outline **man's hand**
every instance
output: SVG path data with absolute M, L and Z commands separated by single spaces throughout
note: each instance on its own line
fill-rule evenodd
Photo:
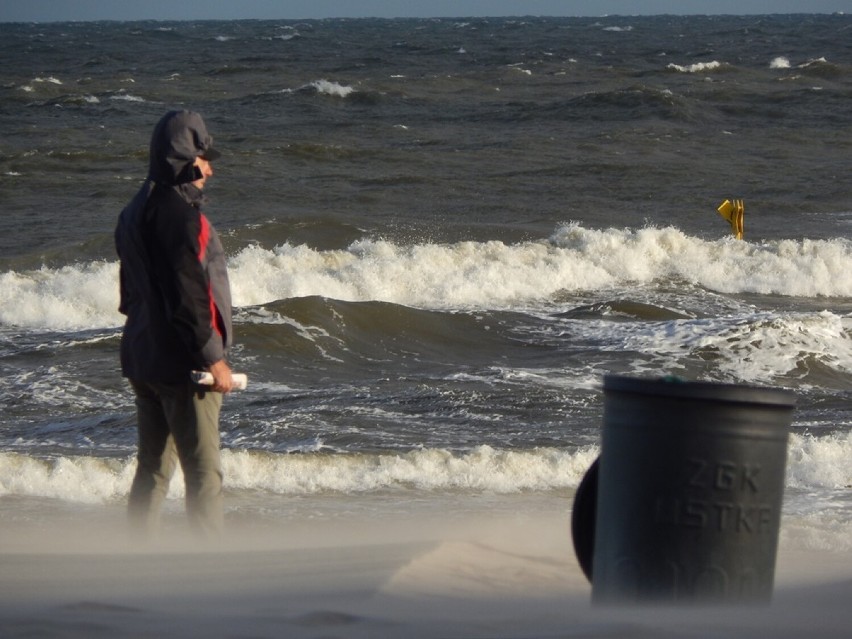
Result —
M 214 392 L 229 393 L 233 388 L 232 372 L 226 361 L 223 359 L 209 366 L 209 371 L 213 377 L 213 384 L 211 388 Z

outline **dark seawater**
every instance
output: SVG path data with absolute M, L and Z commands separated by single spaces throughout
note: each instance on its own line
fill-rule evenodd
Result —
M 145 174 L 149 131 L 166 110 L 179 107 L 201 111 L 224 156 L 215 166 L 207 210 L 228 250 L 237 316 L 234 366 L 250 376 L 249 390 L 228 397 L 222 423 L 230 513 L 286 517 L 296 498 L 345 497 L 356 508 L 404 508 L 405 501 L 489 496 L 489 507 L 518 503 L 508 496 L 565 494 L 566 502 L 597 450 L 602 412 L 602 377 L 614 373 L 777 386 L 793 390 L 798 398 L 787 485 L 787 530 L 810 543 L 852 548 L 852 414 L 852 182 L 847 178 L 852 141 L 852 16 L 620 17 L 577 19 L 368 20 L 0 24 L 0 388 L 0 508 L 12 517 L 34 518 L 55 505 L 107 507 L 123 503 L 132 473 L 135 433 L 132 396 L 118 372 L 117 265 L 111 240 L 115 219 Z M 715 208 L 732 197 L 745 200 L 745 239 L 737 242 Z

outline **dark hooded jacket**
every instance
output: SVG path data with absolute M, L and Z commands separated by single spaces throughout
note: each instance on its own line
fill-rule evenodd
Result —
M 212 158 L 212 141 L 200 115 L 186 111 L 172 111 L 162 118 L 152 134 L 148 177 L 140 190 L 120 214 L 115 233 L 116 248 L 120 259 L 120 311 L 127 316 L 121 342 L 121 363 L 123 376 L 140 381 L 170 383 L 187 383 L 191 370 L 202 370 L 225 357 L 232 340 L 231 299 L 224 252 L 215 230 L 201 210 L 203 193 L 190 182 L 202 177 L 194 162 L 197 156 Z

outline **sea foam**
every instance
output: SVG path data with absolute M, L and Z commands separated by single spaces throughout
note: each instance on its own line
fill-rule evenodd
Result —
M 661 370 L 679 372 L 687 352 L 697 359 L 712 359 L 714 371 L 723 378 L 755 383 L 775 383 L 783 376 L 804 377 L 815 363 L 844 375 L 852 374 L 852 319 L 827 311 L 813 313 L 745 313 L 718 318 L 707 318 L 619 323 L 615 325 L 608 321 L 572 323 L 571 334 L 594 343 L 603 351 L 640 353 L 648 360 L 643 364 L 635 363 L 633 372 L 654 375 Z
M 310 83 L 304 88 L 312 88 L 318 93 L 344 98 L 348 96 L 356 90 L 354 88 L 346 85 L 342 85 L 336 82 L 329 81 L 325 79 L 321 79 Z
M 679 65 L 672 63 L 668 64 L 666 68 L 674 70 L 681 73 L 700 73 L 710 71 L 715 71 L 720 69 L 723 67 L 723 63 L 713 60 L 715 61 L 694 63 L 690 65 Z
M 322 296 L 345 301 L 379 301 L 430 309 L 451 310 L 548 308 L 555 296 L 573 292 L 640 286 L 675 281 L 724 294 L 752 293 L 824 298 L 852 296 L 852 241 L 844 238 L 825 240 L 789 240 L 753 243 L 728 238 L 710 241 L 692 237 L 675 228 L 659 228 L 594 230 L 567 224 L 547 240 L 510 244 L 497 241 L 402 245 L 382 240 L 359 240 L 344 250 L 316 250 L 305 245 L 248 246 L 228 260 L 235 306 L 256 306 L 294 297 Z M 124 323 L 118 312 L 118 265 L 114 262 L 94 262 L 85 264 L 0 274 L 0 324 L 39 329 L 71 330 L 116 327 Z
M 294 454 L 228 449 L 221 451 L 226 490 L 246 490 L 278 495 L 353 494 L 386 491 L 453 491 L 506 494 L 529 491 L 550 491 L 576 488 L 599 453 L 598 446 L 590 445 L 579 449 L 549 448 L 515 450 L 478 446 L 466 452 L 453 452 L 443 449 L 418 449 L 406 453 L 364 454 L 319 452 Z M 0 452 L 0 496 L 8 495 L 52 498 L 79 503 L 104 503 L 126 497 L 135 471 L 136 459 L 129 457 L 119 459 L 85 456 L 64 456 L 48 459 L 10 452 Z M 852 485 L 852 433 L 821 436 L 792 434 L 788 446 L 787 487 L 805 491 L 815 489 L 844 492 Z M 183 480 L 179 468 L 170 486 L 169 497 L 175 499 L 184 497 Z

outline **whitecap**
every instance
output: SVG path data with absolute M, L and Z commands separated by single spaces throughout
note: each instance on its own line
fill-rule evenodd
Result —
M 110 96 L 110 100 L 116 100 L 132 102 L 145 102 L 144 98 L 130 94 L 122 93 Z
M 316 442 L 298 454 L 226 449 L 221 452 L 225 490 L 242 490 L 281 495 L 309 495 L 325 493 L 359 494 L 390 490 L 461 491 L 472 493 L 510 494 L 525 491 L 549 491 L 576 488 L 600 450 L 596 444 L 573 449 L 544 447 L 525 450 L 503 449 L 482 445 L 461 453 L 441 448 L 425 448 L 399 454 L 330 454 Z M 0 452 L 0 495 L 47 497 L 75 503 L 103 503 L 126 498 L 136 466 L 135 457 L 107 458 L 91 456 L 62 456 L 48 460 L 11 452 Z M 852 481 L 850 470 L 852 436 L 848 434 L 827 436 L 791 435 L 788 450 L 787 487 L 812 490 L 846 490 Z M 183 477 L 179 468 L 171 481 L 168 498 L 179 499 L 184 497 Z
M 84 265 L 75 265 L 54 269 L 45 267 L 35 271 L 23 272 L 12 271 L 0 274 L 0 293 L 5 302 L 0 308 L 0 324 L 41 329 L 73 330 L 120 326 L 123 322 L 117 310 L 118 296 L 117 281 L 118 263 L 96 262 Z
M 285 244 L 270 249 L 250 245 L 228 259 L 234 303 L 239 307 L 262 305 L 287 298 L 319 295 L 343 301 L 379 301 L 431 309 L 508 309 L 520 307 L 547 307 L 553 298 L 566 292 L 643 285 L 674 280 L 724 294 L 750 293 L 805 297 L 852 297 L 852 242 L 844 237 L 825 240 L 785 240 L 757 243 L 724 238 L 710 241 L 691 236 L 676 228 L 611 229 L 599 230 L 572 224 L 559 228 L 550 239 L 511 244 L 498 241 L 403 245 L 383 240 L 363 239 L 345 249 L 320 251 L 307 246 Z M 96 262 L 0 274 L 0 324 L 59 330 L 112 327 L 122 324 L 117 311 L 117 263 Z
M 323 79 L 321 79 L 310 83 L 307 87 L 313 88 L 318 93 L 344 98 L 352 94 L 355 90 L 354 88 L 334 82 Z
M 723 63 L 716 61 L 712 61 L 708 62 L 700 62 L 685 66 L 679 65 L 672 63 L 668 64 L 666 68 L 674 70 L 683 73 L 698 73 L 719 70 L 723 65 Z
M 806 68 L 819 65 L 825 64 L 829 63 L 825 57 L 821 57 L 819 58 L 811 59 L 797 66 L 797 68 Z

